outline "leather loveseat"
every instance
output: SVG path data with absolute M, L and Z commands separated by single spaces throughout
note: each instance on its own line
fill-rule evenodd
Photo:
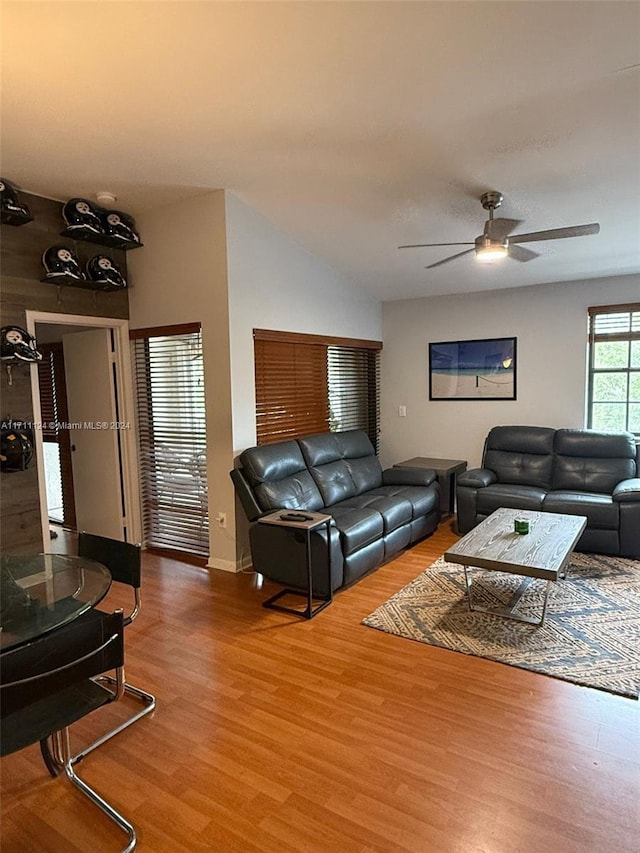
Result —
M 408 468 L 393 468 L 383 471 L 368 436 L 362 430 L 318 434 L 250 448 L 241 453 L 231 477 L 250 524 L 249 536 L 254 569 L 270 579 L 293 587 L 304 588 L 307 582 L 306 543 L 303 534 L 293 529 L 257 523 L 260 516 L 282 509 L 327 513 L 333 517 L 330 530 L 332 590 L 351 584 L 411 544 L 434 531 L 440 520 L 439 488 L 434 471 Z M 314 569 L 314 592 L 325 596 L 328 558 L 327 531 L 325 527 L 311 533 L 311 552 Z
M 497 426 L 490 431 L 485 442 L 482 467 L 466 471 L 457 478 L 457 508 L 459 533 L 465 534 L 499 507 L 534 510 L 587 516 L 587 526 L 577 545 L 577 550 L 640 558 L 640 473 L 638 463 L 638 453 L 633 435 L 626 432 L 602 432 L 574 429 L 557 429 L 529 426 Z

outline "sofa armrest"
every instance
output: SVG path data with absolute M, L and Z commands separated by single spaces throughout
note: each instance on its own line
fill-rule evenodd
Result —
M 640 501 L 640 478 L 629 478 L 618 483 L 614 489 L 612 495 L 614 501 L 619 502 L 625 502 Z
M 401 485 L 430 486 L 436 479 L 436 472 L 432 469 L 404 467 L 385 469 L 383 472 L 383 485 Z
M 497 476 L 492 470 L 481 468 L 475 468 L 462 473 L 457 476 L 457 485 L 472 488 L 483 488 L 497 482 Z

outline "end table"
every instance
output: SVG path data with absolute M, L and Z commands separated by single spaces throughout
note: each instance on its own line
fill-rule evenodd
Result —
M 455 485 L 456 475 L 465 471 L 467 467 L 467 461 L 436 458 L 416 457 L 396 464 L 392 467 L 403 467 L 426 468 L 435 470 L 441 491 L 440 506 L 442 516 L 453 514 L 455 509 Z
M 304 591 L 288 588 L 282 590 L 262 603 L 265 608 L 276 610 L 305 618 L 310 619 L 330 604 L 332 600 L 331 555 L 330 526 L 333 519 L 331 515 L 301 510 L 291 510 L 282 509 L 259 518 L 258 523 L 300 530 L 306 532 L 307 587 Z M 311 545 L 311 532 L 326 525 L 327 537 L 327 566 L 328 578 L 326 598 L 314 597 L 322 602 L 313 607 L 313 571 Z M 303 596 L 308 600 L 305 610 L 300 610 L 275 603 L 284 595 L 294 595 Z

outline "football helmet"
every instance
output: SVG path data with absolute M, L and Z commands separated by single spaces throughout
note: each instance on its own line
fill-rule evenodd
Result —
M 104 255 L 96 255 L 89 260 L 87 264 L 87 275 L 90 280 L 100 286 L 109 287 L 125 288 L 127 283 L 120 270 L 110 258 Z
M 135 222 L 133 218 L 127 214 L 114 210 L 105 210 L 102 214 L 102 222 L 104 233 L 112 238 L 126 242 L 140 243 L 140 239 L 135 229 Z
M 47 280 L 53 281 L 72 278 L 81 281 L 86 280 L 77 257 L 66 245 L 54 245 L 45 250 L 42 257 L 42 263 L 45 270 Z
M 19 421 L 2 421 L 2 428 L 0 432 L 0 467 L 2 471 L 19 471 L 26 470 L 33 458 L 34 453 L 33 446 L 33 434 L 31 428 L 26 423 Z
M 42 360 L 42 354 L 37 350 L 35 338 L 24 329 L 19 326 L 4 326 L 0 331 L 1 343 L 1 361 L 14 361 L 37 362 Z
M 11 182 L 4 178 L 0 178 L 0 203 L 3 220 L 11 224 L 13 219 L 15 224 L 21 224 L 27 221 L 32 221 L 33 218 L 27 205 L 23 203 L 19 200 L 17 188 Z
M 87 236 L 101 235 L 104 233 L 102 224 L 98 209 L 93 203 L 83 198 L 73 198 L 65 203 L 62 210 L 62 215 L 69 231 L 73 231 L 78 236 L 89 235 Z

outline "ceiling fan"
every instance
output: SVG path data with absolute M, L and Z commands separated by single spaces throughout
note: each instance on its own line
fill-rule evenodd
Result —
M 525 262 L 539 256 L 539 254 L 518 244 L 525 243 L 591 235 L 599 233 L 600 227 L 599 223 L 594 223 L 520 234 L 509 236 L 513 230 L 522 224 L 520 220 L 501 218 L 494 218 L 494 211 L 502 204 L 503 194 L 497 191 L 488 191 L 481 196 L 480 200 L 484 209 L 489 211 L 489 218 L 485 223 L 484 232 L 472 242 L 464 242 L 402 245 L 399 249 L 411 248 L 457 246 L 472 246 L 473 248 L 460 252 L 428 266 L 424 268 L 430 269 L 440 266 L 475 251 L 478 261 L 491 262 L 508 256 L 516 261 Z

